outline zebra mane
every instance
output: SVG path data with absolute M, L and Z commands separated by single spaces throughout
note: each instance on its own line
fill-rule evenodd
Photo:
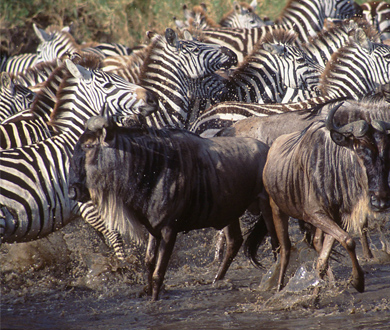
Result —
M 265 43 L 289 45 L 293 45 L 296 41 L 297 37 L 297 33 L 295 31 L 282 29 L 277 29 L 266 33 L 255 46 L 250 54 L 245 57 L 244 60 L 234 72 L 232 76 L 234 76 L 236 72 L 239 73 L 244 70 L 247 65 L 257 56 L 260 51 L 264 50 L 264 45 Z M 297 44 L 294 45 L 298 46 Z
M 62 78 L 58 87 L 56 95 L 56 102 L 54 107 L 50 115 L 50 120 L 49 125 L 55 127 L 57 119 L 62 115 L 63 111 L 66 111 L 66 107 L 63 106 L 70 102 L 69 100 L 65 95 L 69 94 L 69 87 L 74 84 L 72 82 L 73 75 L 67 69 L 64 63 L 60 68 L 62 72 Z M 77 55 L 73 60 L 74 64 L 80 65 L 87 69 L 91 70 L 95 70 L 100 69 L 102 61 L 96 56 L 91 54 L 87 54 L 82 57 Z
M 360 47 L 356 41 L 350 38 L 348 42 L 343 46 L 333 53 L 322 74 L 321 73 L 319 88 L 322 94 L 326 96 L 333 86 L 332 87 L 334 77 L 336 72 L 342 68 L 348 71 L 349 69 L 345 62 L 350 60 L 350 54 Z M 366 35 L 370 40 L 374 39 L 374 43 L 378 34 L 368 27 Z M 366 32 L 366 30 L 363 31 Z

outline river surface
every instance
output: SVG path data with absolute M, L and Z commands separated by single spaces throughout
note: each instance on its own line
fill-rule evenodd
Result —
M 375 257 L 371 260 L 364 260 L 361 256 L 360 241 L 356 238 L 359 261 L 365 273 L 366 291 L 360 294 L 348 284 L 351 268 L 349 258 L 340 246 L 336 246 L 335 259 L 331 263 L 336 282 L 318 280 L 313 269 L 315 254 L 302 239 L 302 235 L 292 222 L 291 235 L 294 247 L 288 271 L 288 284 L 279 294 L 275 290 L 275 264 L 268 241 L 260 248 L 259 253 L 263 268 L 255 268 L 240 251 L 227 273 L 225 279 L 215 284 L 211 284 L 218 265 L 213 262 L 216 230 L 210 229 L 201 230 L 179 235 L 158 302 L 153 302 L 144 294 L 145 284 L 145 274 L 142 263 L 144 247 L 137 247 L 131 244 L 127 245 L 128 264 L 125 268 L 118 261 L 96 233 L 87 225 L 78 220 L 58 232 L 38 241 L 20 244 L 4 244 L 0 250 L 1 272 L 1 329 L 116 329 L 350 329 L 390 329 L 390 247 L 388 243 L 390 236 L 389 226 L 385 225 L 380 233 L 376 230 L 370 232 L 370 244 Z M 312 293 L 315 286 L 320 286 L 320 294 L 315 300 Z

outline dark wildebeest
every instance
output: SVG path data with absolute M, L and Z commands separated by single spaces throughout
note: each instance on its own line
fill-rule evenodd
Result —
M 271 147 L 272 143 L 281 135 L 301 131 L 314 122 L 321 120 L 325 120 L 328 113 L 339 101 L 336 100 L 329 103 L 320 104 L 314 107 L 305 110 L 295 111 L 261 117 L 254 116 L 249 118 L 238 121 L 231 126 L 220 131 L 217 135 L 220 136 L 251 137 L 259 140 Z M 373 97 L 368 97 L 360 101 L 350 100 L 344 101 L 340 108 L 336 111 L 334 118 L 335 125 L 344 125 L 351 122 L 359 120 L 366 120 L 369 124 L 373 120 L 378 120 L 390 122 L 390 104 L 381 98 Z M 359 229 L 364 258 L 372 258 L 373 256 L 369 247 L 367 237 L 367 220 L 362 214 L 361 223 L 361 232 Z M 318 252 L 322 249 L 322 234 L 317 231 L 317 235 L 314 236 L 313 244 Z M 313 238 L 307 235 L 308 242 Z M 302 225 L 302 220 L 299 224 Z
M 322 278 L 327 267 L 330 252 L 335 238 L 346 249 L 352 261 L 352 285 L 360 292 L 364 292 L 364 275 L 356 257 L 354 240 L 341 227 L 348 229 L 358 226 L 357 221 L 363 213 L 383 212 L 390 207 L 390 189 L 388 183 L 390 163 L 390 122 L 372 120 L 370 124 L 363 120 L 357 121 L 338 127 L 334 124 L 333 117 L 339 105 L 330 111 L 325 122 L 314 123 L 303 131 L 284 135 L 276 139 L 269 151 L 266 165 L 263 174 L 264 185 L 269 193 L 275 227 L 280 244 L 281 266 L 278 283 L 278 290 L 282 287 L 283 279 L 289 260 L 291 245 L 288 233 L 288 216 L 308 222 L 325 233 L 324 245 L 317 261 L 317 270 Z
M 214 280 L 222 279 L 243 241 L 238 218 L 249 208 L 253 213 L 254 209 L 263 213 L 254 226 L 266 232 L 266 225 L 263 216 L 272 222 L 272 213 L 267 195 L 262 182 L 262 172 L 269 147 L 254 138 L 221 138 L 205 139 L 187 131 L 176 129 L 159 130 L 141 127 L 120 128 L 102 117 L 95 117 L 87 122 L 87 128 L 76 145 L 71 163 L 70 196 L 81 201 L 90 196 L 99 209 L 109 228 L 117 230 L 122 234 L 127 233 L 136 240 L 140 241 L 140 230 L 143 226 L 150 232 L 146 258 L 146 263 L 149 273 L 149 291 L 153 300 L 157 300 L 176 237 L 178 232 L 209 227 L 224 229 L 227 240 L 227 250 Z

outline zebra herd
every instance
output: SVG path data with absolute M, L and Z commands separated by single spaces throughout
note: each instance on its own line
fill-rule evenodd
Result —
M 210 136 L 240 120 L 253 116 L 264 116 L 291 111 L 311 109 L 336 100 L 354 99 L 358 101 L 370 95 L 390 101 L 385 92 L 390 84 L 390 9 L 387 3 L 357 5 L 349 0 L 290 0 L 274 23 L 255 14 L 256 0 L 249 5 L 234 3 L 232 11 L 218 24 L 209 18 L 205 6 L 183 7 L 186 21 L 176 21 L 178 33 L 168 27 L 164 34 L 149 31 L 147 43 L 131 48 L 118 44 L 100 44 L 94 47 L 84 47 L 76 43 L 68 28 L 50 27 L 44 31 L 34 25 L 35 33 L 41 42 L 35 54 L 25 54 L 1 59 L 0 100 L 0 137 L 1 141 L 0 162 L 0 242 L 24 242 L 44 237 L 80 216 L 104 235 L 120 260 L 124 258 L 123 243 L 118 233 L 108 230 L 92 202 L 76 203 L 68 197 L 68 169 L 73 150 L 88 118 L 95 115 L 111 115 L 123 124 L 128 116 L 142 117 L 148 125 L 158 128 L 177 127 L 192 131 L 203 136 Z

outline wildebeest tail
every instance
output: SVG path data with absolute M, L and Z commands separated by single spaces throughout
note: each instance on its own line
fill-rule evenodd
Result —
M 251 229 L 249 229 L 249 234 L 246 239 L 244 245 L 244 253 L 251 261 L 256 267 L 262 267 L 261 263 L 257 259 L 257 252 L 261 244 L 263 243 L 264 239 L 268 232 L 265 222 L 264 217 L 260 213 L 259 219 Z

